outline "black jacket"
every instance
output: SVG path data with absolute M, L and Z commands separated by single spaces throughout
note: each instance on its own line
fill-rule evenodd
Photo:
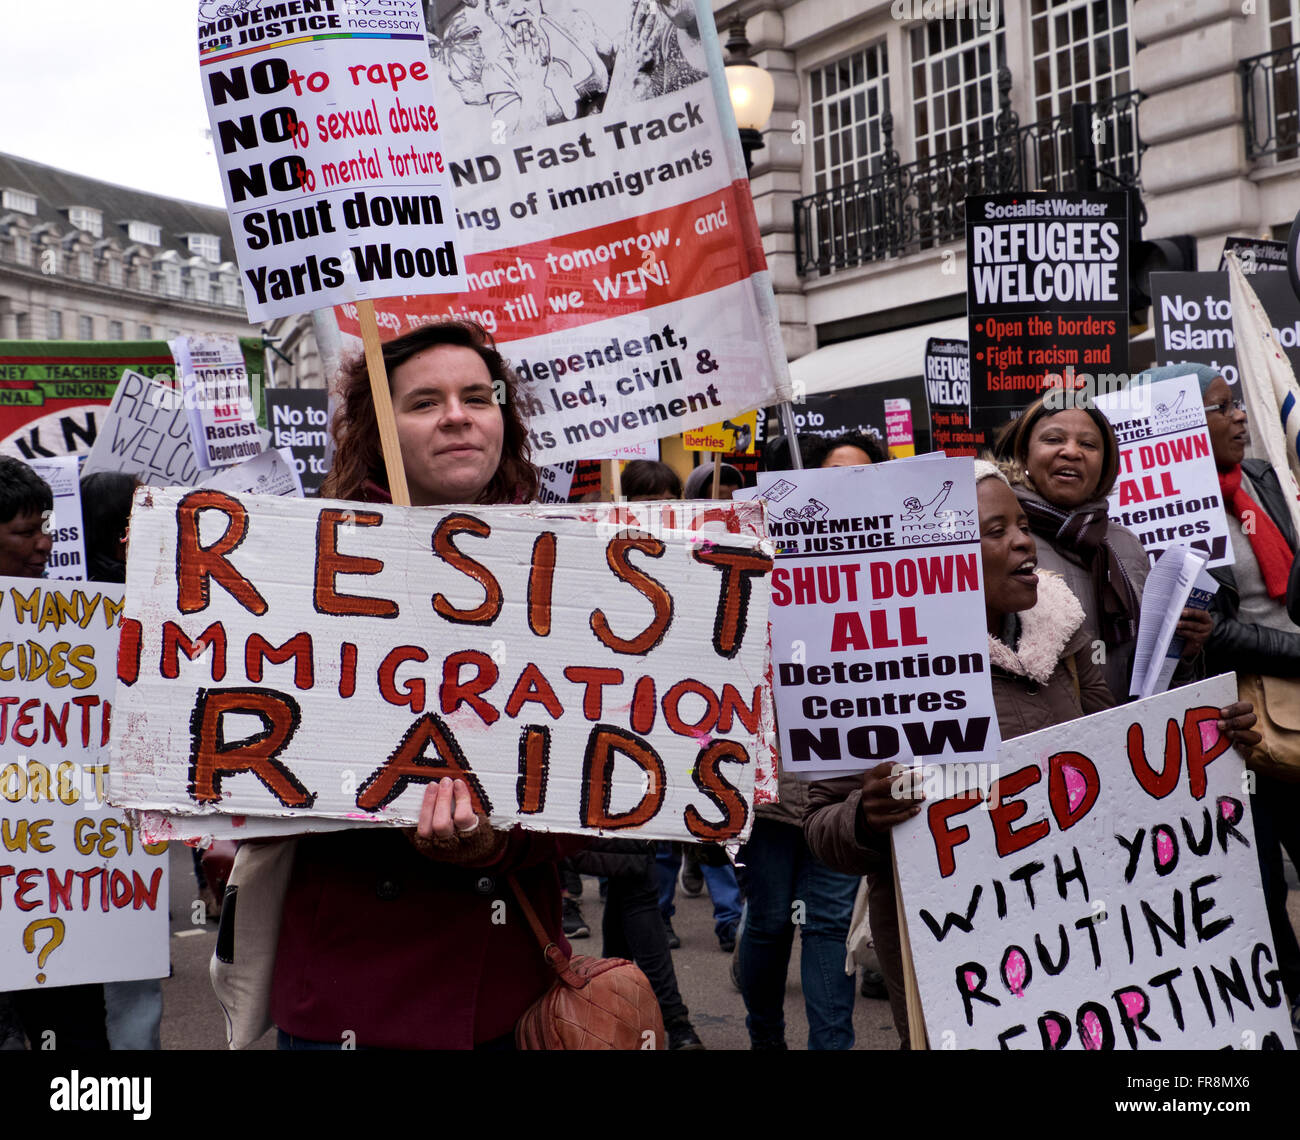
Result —
M 1239 595 L 1232 567 L 1220 567 L 1209 572 L 1221 585 L 1210 608 L 1215 625 L 1205 647 L 1209 676 L 1228 671 L 1278 676 L 1300 676 L 1300 634 L 1238 621 Z M 1245 460 L 1242 465 L 1245 476 L 1249 481 L 1248 493 L 1266 510 L 1292 550 L 1296 551 L 1296 538 L 1279 480 L 1269 465 L 1261 460 Z

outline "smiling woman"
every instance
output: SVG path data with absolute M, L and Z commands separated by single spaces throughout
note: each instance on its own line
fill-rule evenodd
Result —
M 1107 500 L 1119 470 L 1119 447 L 1113 430 L 1103 414 L 1094 408 L 1058 410 L 1060 405 L 1049 403 L 1054 393 L 1036 400 L 998 436 L 997 455 L 1008 464 L 1012 484 L 1038 541 L 1040 566 L 1061 575 L 1083 606 L 1086 630 L 1103 661 L 1103 672 L 1108 688 L 1122 700 L 1128 692 L 1142 591 L 1148 572 L 1148 557 L 1136 534 L 1110 521 Z M 1209 630 L 1207 625 L 1195 627 L 1187 655 L 1194 657 Z
M 497 831 L 473 809 L 466 783 L 444 780 L 428 784 L 417 828 L 409 832 L 380 828 L 300 838 L 283 908 L 271 996 L 271 1013 L 284 1048 L 510 1048 L 518 1018 L 544 993 L 553 977 L 507 888 L 506 876 L 516 880 L 554 943 L 564 951 L 556 860 L 583 845 L 581 840 L 539 832 Z M 432 324 L 384 344 L 400 447 L 414 506 L 507 503 L 531 498 L 538 484 L 515 394 L 515 377 L 483 329 L 464 321 Z M 382 453 L 364 360 L 358 360 L 342 375 L 333 429 L 337 442 L 336 461 L 322 488 L 323 496 L 388 502 Z M 370 739 L 359 725 L 355 748 L 361 765 L 382 758 L 390 746 Z

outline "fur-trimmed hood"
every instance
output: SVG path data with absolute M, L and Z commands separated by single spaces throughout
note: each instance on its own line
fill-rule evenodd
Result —
M 1064 580 L 1057 574 L 1038 570 L 1038 600 L 1032 608 L 1019 614 L 1020 634 L 1017 650 L 1013 650 L 998 638 L 989 635 L 990 665 L 1014 675 L 1025 676 L 1041 685 L 1047 684 L 1061 660 L 1062 652 L 1083 623 L 1084 615 L 1081 604 Z

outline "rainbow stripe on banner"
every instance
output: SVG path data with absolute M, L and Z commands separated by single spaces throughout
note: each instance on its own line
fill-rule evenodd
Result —
M 220 55 L 211 54 L 223 50 L 220 46 L 200 50 L 200 66 L 241 57 L 272 49 L 281 49 L 288 46 L 328 40 L 415 40 L 424 43 L 425 37 L 420 34 L 370 33 L 329 33 L 275 41 L 245 48 L 235 51 L 228 51 Z

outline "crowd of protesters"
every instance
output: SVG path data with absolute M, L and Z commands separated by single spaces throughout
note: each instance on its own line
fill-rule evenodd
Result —
M 780 773 L 778 802 L 757 807 L 749 841 L 732 857 L 720 847 L 589 838 L 491 827 L 460 780 L 429 784 L 416 828 L 357 830 L 300 837 L 295 846 L 270 971 L 269 1008 L 281 1048 L 512 1049 L 515 1024 L 554 980 L 526 922 L 493 922 L 494 901 L 519 891 L 562 952 L 593 934 L 582 913 L 584 889 L 600 889 L 603 953 L 635 960 L 654 987 L 671 1049 L 704 1048 L 679 991 L 671 952 L 681 943 L 672 925 L 676 891 L 710 894 L 718 949 L 732 958 L 753 1049 L 786 1049 L 786 982 L 796 929 L 801 939 L 801 985 L 811 1049 L 852 1049 L 858 980 L 845 949 L 868 916 L 880 971 L 862 977 L 863 992 L 888 998 L 901 1048 L 910 1043 L 888 831 L 921 811 L 920 788 L 901 787 L 894 766 L 807 784 Z M 976 478 L 989 660 L 1001 738 L 1009 739 L 1111 707 L 1126 699 L 1148 558 L 1136 536 L 1109 520 L 1106 501 L 1120 468 L 1117 438 L 1105 417 L 1093 409 L 1059 409 L 1040 399 L 1000 432 L 994 454 L 976 461 Z M 466 322 L 421 327 L 383 345 L 403 466 L 413 506 L 527 503 L 539 488 L 513 372 L 483 330 Z M 1244 458 L 1249 435 L 1241 402 L 1213 368 L 1175 364 L 1150 376 L 1196 375 L 1230 523 L 1235 565 L 1214 572 L 1221 587 L 1208 614 L 1189 608 L 1177 628 L 1186 645 L 1174 683 L 1240 669 L 1273 678 L 1300 675 L 1300 598 L 1287 598 L 1297 544 L 1277 477 L 1266 464 Z M 0 1000 L 0 1047 L 40 1046 L 43 1032 L 54 1031 L 65 1048 L 157 1047 L 162 991 L 155 982 L 26 990 Z M 1260 773 L 1251 801 L 1270 927 L 1293 1017 L 1300 1016 L 1300 948 L 1287 914 L 1283 851 L 1300 863 L 1300 785 Z M 365 503 L 391 502 L 365 363 L 344 370 L 332 429 L 337 450 L 322 495 Z M 51 490 L 22 462 L 0 458 L 0 576 L 41 578 L 50 552 Z M 99 581 L 124 581 L 131 479 L 91 477 L 82 486 L 89 567 Z M 729 496 L 745 482 L 737 468 L 704 464 L 683 483 L 666 463 L 629 463 L 621 483 L 629 502 Z M 853 433 L 799 441 L 805 467 L 879 464 L 886 457 L 877 437 Z M 1219 727 L 1244 748 L 1259 740 L 1250 703 L 1220 709 Z M 771 470 L 791 466 L 782 440 L 765 457 Z

